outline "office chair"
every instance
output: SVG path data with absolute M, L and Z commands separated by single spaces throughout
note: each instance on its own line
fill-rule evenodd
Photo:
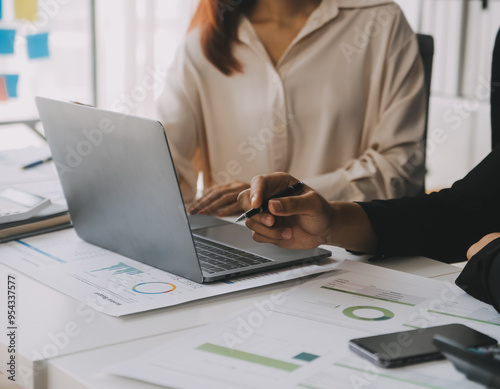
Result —
M 432 36 L 428 35 L 420 34 L 416 34 L 419 50 L 421 56 L 424 69 L 424 82 L 426 90 L 426 101 L 425 124 L 423 137 L 422 148 L 424 160 L 424 165 L 425 167 L 426 155 L 426 147 L 427 135 L 428 117 L 429 105 L 431 82 L 432 69 L 434 50 L 434 40 Z M 424 181 L 422 192 L 425 192 L 425 176 Z
M 493 52 L 491 79 L 490 106 L 491 113 L 492 145 L 492 149 L 500 143 L 500 28 L 497 34 Z

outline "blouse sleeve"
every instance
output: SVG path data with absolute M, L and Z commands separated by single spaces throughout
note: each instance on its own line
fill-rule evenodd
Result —
M 195 168 L 193 162 L 197 149 L 202 130 L 203 122 L 197 84 L 196 75 L 189 60 L 188 50 L 186 44 L 177 51 L 174 61 L 169 70 L 164 88 L 156 104 L 158 119 L 164 125 L 170 150 L 174 161 L 183 196 L 186 203 L 193 201 L 196 195 L 197 177 L 198 173 Z
M 487 234 L 500 231 L 500 163 L 500 146 L 494 149 L 484 160 L 462 179 L 453 184 L 451 188 L 425 195 L 383 201 L 379 200 L 360 204 L 367 214 L 378 240 L 378 255 L 421 255 L 447 262 L 464 261 L 469 247 Z
M 308 184 L 329 200 L 364 201 L 399 197 L 418 193 L 423 188 L 424 168 L 424 155 L 422 149 L 422 143 L 425 121 L 425 109 L 426 105 L 423 68 L 416 38 L 402 14 L 396 21 L 388 43 L 379 42 L 380 51 L 386 51 L 383 61 L 371 69 L 369 92 L 365 117 L 365 128 L 362 137 L 359 157 L 351 161 L 341 168 L 333 172 L 305 180 Z

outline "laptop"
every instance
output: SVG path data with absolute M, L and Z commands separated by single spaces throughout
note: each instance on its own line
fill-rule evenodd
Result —
M 270 244 L 257 243 L 253 240 L 250 231 L 245 226 L 204 215 L 187 215 L 163 126 L 157 121 L 103 110 L 87 106 L 37 97 L 36 103 L 53 159 L 55 163 L 75 230 L 80 238 L 92 244 L 199 283 L 208 282 L 265 271 L 289 265 L 304 263 L 315 263 L 332 255 L 329 251 L 318 248 L 309 250 L 286 250 Z

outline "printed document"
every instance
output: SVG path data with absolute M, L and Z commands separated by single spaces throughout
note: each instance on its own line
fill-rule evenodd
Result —
M 26 274 L 104 313 L 114 316 L 120 316 L 159 308 L 172 306 L 195 300 L 298 278 L 331 270 L 339 264 L 339 260 L 329 259 L 319 264 L 299 265 L 215 283 L 199 284 L 183 278 L 87 243 L 80 239 L 72 228 L 52 233 L 19 240 L 0 245 L 0 262 Z M 347 258 L 348 253 L 341 249 Z
M 255 301 L 252 306 L 220 322 L 187 332 L 184 337 L 161 345 L 158 349 L 111 368 L 111 373 L 164 386 L 189 389 L 206 388 L 230 389 L 271 388 L 341 389 L 346 388 L 414 388 L 447 388 L 460 389 L 482 387 L 467 380 L 446 360 L 393 369 L 381 369 L 348 350 L 348 339 L 378 334 L 452 323 L 458 321 L 500 340 L 500 315 L 490 306 L 474 299 L 454 285 L 353 261 L 343 261 L 335 271 L 309 281 L 288 293 L 261 301 Z M 397 353 L 401 345 L 394 342 L 386 346 L 389 353 Z

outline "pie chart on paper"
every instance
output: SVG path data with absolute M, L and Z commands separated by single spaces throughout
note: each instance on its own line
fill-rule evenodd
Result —
M 177 288 L 174 284 L 163 282 L 144 282 L 136 285 L 132 288 L 133 292 L 144 294 L 163 294 L 171 292 Z
M 346 316 L 353 319 L 367 321 L 379 321 L 388 320 L 394 317 L 394 313 L 388 309 L 372 306 L 352 306 L 354 307 L 345 308 L 342 313 Z

